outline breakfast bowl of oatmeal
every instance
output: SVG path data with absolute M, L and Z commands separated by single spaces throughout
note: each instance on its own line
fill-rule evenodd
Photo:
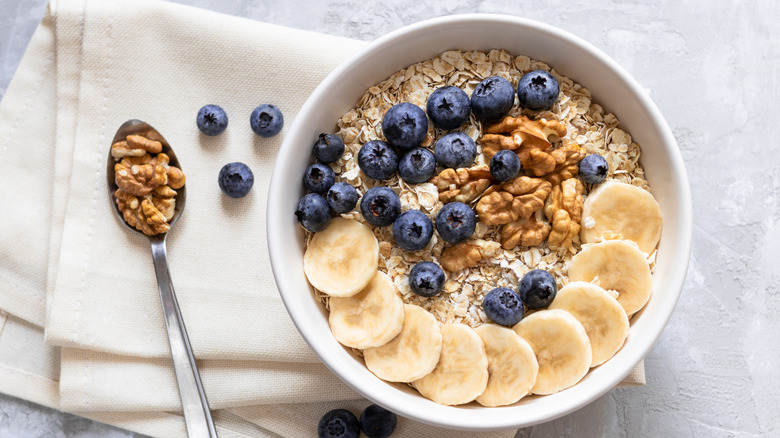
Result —
M 620 66 L 589 44 L 555 27 L 515 17 L 479 14 L 444 17 L 408 26 L 377 40 L 333 71 L 311 95 L 290 127 L 274 167 L 268 201 L 267 236 L 273 271 L 283 302 L 302 337 L 330 370 L 365 397 L 403 416 L 438 426 L 476 431 L 525 427 L 560 417 L 591 402 L 620 383 L 652 348 L 672 314 L 684 282 L 690 250 L 692 221 L 688 181 L 679 150 L 666 121 L 644 91 Z

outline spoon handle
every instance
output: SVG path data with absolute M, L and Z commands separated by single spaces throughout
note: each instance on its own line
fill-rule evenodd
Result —
M 165 243 L 165 236 L 150 239 L 153 259 L 169 342 L 187 430 L 189 437 L 217 437 L 206 397 L 199 375 L 190 343 L 176 298 L 168 267 Z

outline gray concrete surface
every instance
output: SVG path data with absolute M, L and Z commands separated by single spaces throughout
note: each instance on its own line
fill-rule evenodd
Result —
M 430 17 L 467 12 L 497 12 L 528 17 L 559 26 L 591 42 L 623 65 L 652 95 L 677 136 L 691 180 L 695 217 L 693 253 L 683 294 L 668 327 L 646 359 L 647 385 L 640 388 L 614 390 L 581 410 L 550 423 L 519 431 L 519 437 L 638 437 L 733 437 L 780 436 L 780 282 L 780 208 L 777 201 L 780 188 L 780 83 L 780 31 L 775 27 L 780 18 L 780 2 L 713 0 L 709 2 L 660 0 L 651 2 L 614 0 L 522 2 L 514 0 L 451 0 L 447 2 L 422 2 L 418 0 L 308 0 L 297 2 L 254 0 L 179 0 L 199 7 L 284 25 L 370 41 L 393 29 Z M 0 437 L 132 437 L 137 435 L 0 395 Z M 5 90 L 45 6 L 46 0 L 0 0 L 0 96 Z

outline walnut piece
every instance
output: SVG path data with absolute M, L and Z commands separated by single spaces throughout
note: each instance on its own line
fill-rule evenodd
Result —
M 117 189 L 114 194 L 117 205 L 122 212 L 123 217 L 126 222 L 135 228 L 150 236 L 162 233 L 167 232 L 170 228 L 164 213 L 157 208 L 152 201 L 144 197 L 140 200 L 136 197 L 121 190 Z
M 482 197 L 477 204 L 476 211 L 480 220 L 487 225 L 503 225 L 523 219 L 530 218 L 533 213 L 543 208 L 551 189 L 551 184 L 543 179 L 521 176 L 501 184 L 497 190 Z
M 523 219 L 504 225 L 501 230 L 501 240 L 502 248 L 509 251 L 519 245 L 522 246 L 532 247 L 541 245 L 550 233 L 551 228 L 549 224 L 534 215 L 528 219 Z
M 124 191 L 136 196 L 143 196 L 149 193 L 157 187 L 167 183 L 168 166 L 169 158 L 166 154 L 161 153 L 153 157 L 148 154 L 138 157 L 125 157 L 119 163 L 115 164 L 115 180 L 118 187 Z
M 480 261 L 487 258 L 495 257 L 498 253 L 500 246 L 495 242 L 479 239 L 475 239 L 470 241 L 462 242 L 447 248 L 442 252 L 440 262 L 443 267 L 451 272 L 461 271 L 460 270 L 477 266 Z
M 554 186 L 559 184 L 563 181 L 572 178 L 577 175 L 580 161 L 587 155 L 584 150 L 574 143 L 568 143 L 563 146 L 554 150 L 549 154 L 555 159 L 555 167 L 550 173 L 546 174 L 543 178 L 550 182 Z
M 538 120 L 532 120 L 524 116 L 514 117 L 508 116 L 497 123 L 487 127 L 486 132 L 481 139 L 481 143 L 486 161 L 490 160 L 494 154 L 501 150 L 506 149 L 515 151 L 520 159 L 523 169 L 535 176 L 541 176 L 551 172 L 555 169 L 556 165 L 555 157 L 551 156 L 550 152 L 552 145 L 548 138 L 552 135 L 563 137 L 566 133 L 566 127 L 558 121 L 542 119 Z
M 139 135 L 128 135 L 126 139 L 113 144 L 111 150 L 111 155 L 115 160 L 119 160 L 125 157 L 139 157 L 144 155 L 147 153 L 160 153 L 162 150 L 162 144 L 158 141 L 151 140 Z
M 563 248 L 571 248 L 574 237 L 579 235 L 583 204 L 584 185 L 576 178 L 569 178 L 553 188 L 544 208 L 545 215 L 552 225 L 547 244 L 553 249 Z
M 492 183 L 492 176 L 487 165 L 475 166 L 477 167 L 456 169 L 446 168 L 430 181 L 436 186 L 439 191 L 439 200 L 444 203 L 455 201 L 469 204 L 485 192 Z

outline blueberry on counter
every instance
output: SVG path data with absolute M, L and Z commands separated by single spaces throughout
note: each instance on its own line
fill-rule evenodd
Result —
M 379 227 L 383 227 L 392 224 L 401 213 L 401 203 L 399 197 L 389 187 L 375 187 L 367 190 L 360 202 L 360 210 L 362 215 L 369 224 Z
M 521 168 L 521 163 L 519 158 L 516 153 L 510 150 L 501 150 L 492 157 L 490 161 L 489 166 L 492 176 L 499 181 L 505 182 L 515 178 Z
M 508 287 L 499 287 L 492 290 L 484 297 L 482 305 L 486 316 L 499 325 L 510 327 L 519 322 L 523 317 L 523 304 L 518 294 Z
M 436 229 L 439 234 L 445 241 L 455 244 L 466 240 L 474 233 L 476 226 L 476 216 L 473 210 L 467 204 L 460 202 L 451 202 L 444 205 L 440 210 L 436 217 L 435 223 Z
M 546 71 L 542 70 L 535 70 L 522 76 L 518 83 L 517 92 L 520 105 L 527 109 L 536 110 L 541 110 L 550 109 L 557 100 L 559 93 L 559 84 L 555 77 Z
M 327 193 L 330 188 L 335 182 L 335 172 L 328 166 L 320 163 L 316 163 L 307 167 L 304 173 L 303 179 L 303 183 L 306 189 L 312 192 L 318 193 L 323 195 Z
M 356 416 L 350 412 L 344 409 L 334 409 L 323 415 L 320 420 L 317 428 L 318 438 L 358 438 L 360 434 L 360 424 Z
M 436 162 L 443 167 L 450 168 L 461 168 L 470 166 L 476 157 L 477 153 L 477 149 L 475 141 L 463 132 L 453 132 L 443 136 L 436 142 L 434 155 Z
M 398 166 L 398 172 L 401 178 L 408 183 L 415 184 L 425 182 L 429 180 L 435 175 L 436 167 L 436 161 L 433 153 L 427 149 L 420 147 L 416 147 L 401 157 Z
M 427 113 L 434 125 L 442 129 L 448 130 L 458 128 L 468 120 L 471 110 L 470 98 L 466 92 L 455 86 L 446 86 L 437 89 L 429 96 L 426 107 Z
M 535 269 L 526 273 L 521 279 L 518 286 L 519 296 L 523 303 L 530 309 L 535 310 L 547 307 L 554 299 L 557 292 L 557 283 L 551 274 L 545 270 Z
M 311 232 L 318 232 L 324 230 L 329 223 L 331 218 L 330 211 L 328 204 L 324 197 L 316 193 L 308 193 L 301 198 L 298 203 L 294 214 L 302 227 Z
M 484 121 L 493 121 L 501 118 L 509 112 L 514 104 L 515 89 L 507 79 L 497 76 L 491 76 L 479 83 L 475 88 L 471 97 L 471 108 L 476 117 Z
M 218 175 L 218 183 L 221 190 L 228 196 L 234 198 L 240 198 L 246 195 L 252 188 L 254 181 L 254 176 L 252 171 L 246 164 L 239 162 L 233 162 L 223 166 Z
M 284 122 L 283 114 L 279 108 L 270 104 L 262 104 L 254 109 L 250 116 L 250 125 L 252 130 L 258 135 L 262 137 L 271 137 L 277 135 L 282 129 Z
M 424 111 L 414 104 L 407 102 L 403 102 L 393 106 L 387 110 L 382 120 L 382 130 L 385 137 L 390 144 L 399 149 L 405 151 L 411 149 L 420 145 L 427 135 L 428 127 L 428 120 Z
M 319 136 L 313 147 L 313 152 L 316 158 L 323 163 L 329 164 L 335 162 L 341 158 L 345 150 L 345 145 L 341 137 L 335 134 L 328 134 L 322 133 Z
M 600 184 L 605 180 L 608 174 L 609 168 L 607 161 L 601 155 L 595 154 L 591 154 L 582 159 L 579 164 L 579 173 L 583 181 L 588 184 Z
M 444 272 L 440 266 L 433 262 L 423 261 L 414 265 L 410 271 L 409 278 L 409 283 L 410 287 L 415 294 L 424 297 L 432 297 L 438 295 L 442 289 L 445 281 L 445 276 Z
M 218 105 L 205 105 L 198 111 L 196 121 L 197 127 L 204 135 L 215 136 L 223 132 L 226 128 L 228 124 L 228 117 L 225 111 Z
M 372 404 L 364 409 L 361 414 L 359 420 L 361 429 L 368 438 L 389 438 L 394 431 L 397 425 L 397 418 L 396 414 L 376 404 Z
M 433 234 L 433 224 L 430 218 L 425 214 L 419 210 L 408 210 L 400 215 L 393 223 L 392 231 L 396 244 L 403 249 L 410 251 L 415 251 L 420 250 L 426 247 L 430 241 Z
M 358 164 L 361 170 L 368 176 L 373 179 L 384 180 L 390 178 L 395 172 L 398 166 L 398 155 L 392 147 L 386 142 L 379 140 L 373 140 L 365 143 L 360 149 L 358 153 Z
M 331 186 L 327 193 L 326 198 L 328 204 L 333 212 L 337 214 L 341 214 L 350 212 L 356 207 L 359 197 L 359 196 L 355 188 L 350 184 L 343 182 L 337 182 Z

